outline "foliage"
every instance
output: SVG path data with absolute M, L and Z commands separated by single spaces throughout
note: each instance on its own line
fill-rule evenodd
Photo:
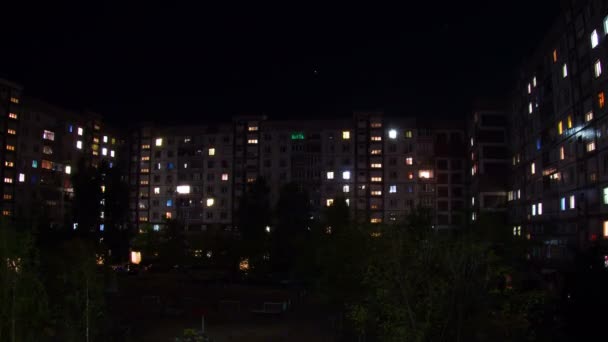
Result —
M 185 329 L 182 337 L 177 337 L 174 342 L 211 342 L 211 340 L 208 336 L 197 330 L 193 329 Z
M 76 231 L 80 236 L 87 236 L 96 231 L 100 221 L 100 204 L 102 197 L 101 187 L 102 183 L 102 176 L 98 169 L 89 164 L 84 158 L 80 158 L 76 170 L 71 177 L 74 191 L 74 195 L 72 209 L 73 222 L 78 224 Z
M 240 249 L 242 253 L 241 257 L 247 257 L 254 270 L 260 271 L 263 264 L 264 255 L 268 253 L 269 247 L 268 233 L 266 231 L 266 227 L 271 225 L 271 211 L 269 195 L 269 189 L 265 179 L 260 177 L 254 183 L 250 184 L 248 190 L 241 199 L 237 214 L 237 221 L 242 240 L 240 245 Z

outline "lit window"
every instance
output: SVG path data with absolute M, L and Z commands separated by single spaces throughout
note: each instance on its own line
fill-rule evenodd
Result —
M 349 185 L 344 185 L 343 188 L 343 192 L 346 193 L 350 192 L 350 188 Z
M 10 135 L 14 135 L 16 134 L 16 130 L 14 129 L 10 129 L 10 127 L 7 131 L 8 134 Z
M 529 102 L 528 111 L 529 109 L 529 114 L 532 114 L 533 112 L 533 106 L 532 102 Z
M 150 157 L 148 156 L 142 156 L 141 159 L 143 161 L 149 161 L 150 159 Z
M 5 161 L 5 166 L 8 167 L 14 167 L 14 162 L 12 161 Z
M 214 204 L 215 203 L 214 198 L 207 198 L 206 201 L 206 206 L 208 207 L 212 207 Z
M 591 34 L 591 47 L 594 48 L 599 44 L 599 36 L 597 30 L 594 30 Z
M 13 119 L 17 119 L 18 117 L 16 113 L 9 113 L 9 118 Z
M 148 185 L 149 183 L 150 182 L 146 179 L 142 179 L 141 181 L 140 179 L 140 185 Z
M 372 128 L 380 128 L 382 127 L 382 123 L 380 122 L 372 122 L 371 125 Z
M 252 131 L 258 131 L 258 126 L 249 126 L 248 129 L 248 131 L 254 132 Z
M 561 135 L 563 132 L 563 125 L 562 121 L 559 121 L 557 127 L 558 131 L 558 135 L 559 134 Z
M 143 144 L 142 147 L 142 149 L 150 149 L 150 145 L 148 144 Z
M 65 173 L 67 174 L 71 174 L 71 167 L 72 166 L 68 165 L 66 166 L 65 167 Z
M 573 120 L 571 115 L 570 114 L 567 118 L 567 125 L 568 129 L 571 129 L 573 126 Z
M 304 140 L 305 138 L 304 133 L 302 132 L 293 132 L 291 135 L 291 140 Z
M 111 158 L 115 157 L 115 152 L 116 151 L 112 150 L 110 152 L 110 157 L 113 157 Z
M 575 207 L 575 197 L 574 195 L 570 195 L 569 198 L 569 209 L 574 209 Z
M 542 211 L 543 207 L 542 203 L 538 203 L 537 208 L 538 214 L 539 216 L 542 215 L 543 209 Z
M 248 144 L 258 144 L 258 139 L 248 139 Z
M 334 201 L 333 199 L 326 199 L 326 206 L 329 207 L 333 205 Z
M 210 156 L 214 156 L 216 152 L 215 148 L 209 148 L 208 151 L 208 155 Z
M 42 165 L 40 166 L 44 169 L 46 169 L 51 170 L 53 167 L 53 163 L 50 161 L 46 160 L 42 160 Z
M 587 152 L 591 152 L 595 150 L 595 143 L 596 142 L 592 141 L 587 144 Z
M 563 78 L 566 78 L 568 75 L 568 68 L 566 63 L 564 63 L 562 67 L 562 74 Z
M 476 212 L 472 212 L 471 219 L 473 221 L 477 220 L 476 219 Z
M 105 185 L 102 185 L 101 188 L 101 192 L 104 193 L 105 193 L 106 188 Z
M 605 34 L 608 34 L 608 16 L 604 18 L 604 30 Z
M 349 140 L 350 138 L 350 131 L 343 131 L 342 134 L 342 139 L 345 140 Z
M 408 175 L 408 179 L 410 179 L 410 180 L 414 178 L 414 173 L 413 172 L 409 172 Z
M 412 138 L 413 134 L 411 130 L 406 130 L 405 133 L 405 137 L 408 138 Z
M 532 214 L 532 216 L 536 216 L 536 204 L 532 204 L 531 208 Z
M 155 195 L 156 194 L 160 194 L 160 187 L 155 187 L 153 191 Z
M 372 192 L 371 190 L 371 195 L 374 196 L 380 196 L 382 195 L 382 191 L 380 190 L 373 190 Z
M 413 158 L 411 157 L 407 157 L 406 160 L 406 165 L 412 165 L 413 163 Z
M 81 136 L 82 136 L 84 131 L 82 127 L 78 127 L 77 132 L 78 135 Z
M 153 230 L 155 231 L 159 231 L 160 229 L 160 225 L 158 224 L 154 224 L 153 226 Z
M 560 146 L 560 160 L 564 160 L 565 158 L 565 148 L 562 146 Z
M 558 57 L 557 50 L 555 49 L 554 48 L 552 55 L 554 64 L 555 62 L 556 64 Z
M 172 217 L 172 213 L 170 212 L 166 212 L 165 215 L 166 219 L 171 219 Z
M 391 129 L 391 131 L 390 129 L 388 135 L 390 139 L 396 139 L 397 137 L 397 131 L 395 129 Z
M 49 155 L 53 154 L 53 151 L 51 147 L 49 146 L 43 146 L 43 151 L 42 149 L 43 154 L 47 154 Z
M 3 198 L 5 199 L 3 200 L 11 200 L 13 196 L 11 195 L 13 194 L 4 194 Z
M 429 170 L 420 170 L 419 173 L 419 178 L 426 179 L 428 179 L 432 178 L 432 172 Z
M 602 73 L 602 69 L 601 62 L 602 61 L 598 60 L 594 63 L 594 75 L 596 78 L 600 77 Z
M 585 113 L 585 121 L 588 122 L 592 120 L 593 118 L 593 113 L 592 111 Z
M 161 138 L 156 138 L 155 141 L 155 146 L 159 146 L 158 147 L 162 146 L 163 142 L 163 139 Z
M 533 161 L 530 166 L 531 174 L 535 174 L 535 164 Z
M 475 204 L 475 197 L 471 197 L 471 205 L 474 206 Z
M 332 171 L 328 171 L 326 175 L 328 180 L 334 179 L 334 172 Z
M 346 205 L 349 206 L 350 206 L 350 199 L 346 198 L 348 199 L 345 199 Z
M 371 182 L 382 182 L 382 177 L 376 176 L 374 176 L 370 178 Z
M 18 179 L 20 183 L 25 182 L 25 174 L 21 173 L 19 173 Z
M 13 145 L 6 145 L 6 150 L 11 151 L 15 151 L 15 146 Z
M 608 238 L 608 221 L 604 221 L 603 224 L 603 235 L 604 239 Z
M 560 209 L 561 211 L 565 211 L 566 209 L 566 198 L 564 197 L 563 196 L 560 200 Z
M 380 136 L 372 136 L 371 139 L 371 141 L 382 141 L 382 137 Z
M 537 79 L 535 75 L 533 78 L 533 82 L 532 80 L 533 84 L 533 86 L 536 87 L 537 85 Z
M 103 142 L 106 143 L 108 142 L 108 136 L 103 136 Z
M 372 149 L 370 153 L 372 154 L 370 155 L 380 155 L 382 154 L 382 150 L 380 149 Z
M 139 171 L 142 173 L 149 173 L 149 169 L 147 168 L 143 168 Z
M 221 176 L 221 180 L 224 181 L 228 181 L 229 178 L 228 173 L 223 173 Z
M 597 97 L 598 99 L 598 105 L 600 109 L 605 107 L 605 96 L 604 92 L 600 92 Z
M 15 97 L 11 97 L 10 100 L 10 102 L 17 104 L 19 104 L 19 99 Z
M 351 175 L 350 171 L 344 171 L 342 174 L 342 178 L 345 180 L 349 180 L 351 176 Z
M 390 185 L 389 189 L 389 193 L 396 193 L 397 191 L 397 186 L 395 185 Z
M 190 192 L 190 186 L 188 185 L 180 185 L 179 187 L 178 185 L 176 189 L 178 194 L 189 194 Z
M 82 141 L 77 141 L 76 144 L 76 148 L 78 149 L 82 149 L 83 145 Z
M 603 200 L 604 204 L 608 204 L 608 187 L 605 187 L 603 190 Z
M 474 146 L 474 139 L 472 136 L 470 139 L 470 143 L 471 147 Z
M 102 155 L 106 156 L 107 154 L 107 148 L 103 147 L 102 150 Z
M 13 183 L 13 179 L 9 177 L 5 177 L 4 180 L 5 183 Z
M 530 84 L 529 82 L 527 86 L 528 94 L 531 94 L 532 90 L 531 82 Z
M 382 168 L 382 164 L 380 163 L 372 163 L 371 166 L 371 168 Z
M 370 223 L 375 224 L 382 223 L 382 219 L 380 218 L 371 218 L 370 221 Z

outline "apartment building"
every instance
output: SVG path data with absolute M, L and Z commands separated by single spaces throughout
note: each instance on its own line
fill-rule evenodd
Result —
M 2 194 L 2 216 L 13 216 L 15 209 L 15 183 L 18 181 L 14 166 L 17 161 L 17 149 L 18 145 L 17 131 L 19 124 L 19 118 L 21 114 L 22 87 L 18 85 L 8 81 L 0 79 L 0 136 L 1 140 L 0 145 L 0 191 Z
M 608 122 L 606 103 L 608 84 L 605 69 L 608 64 L 608 3 L 604 1 L 581 1 L 562 2 L 563 12 L 522 70 L 521 77 L 513 93 L 510 126 L 512 186 L 508 194 L 510 216 L 513 221 L 513 234 L 538 242 L 530 253 L 530 259 L 559 264 L 572 259 L 574 249 L 587 248 L 591 243 L 608 238 Z
M 278 201 L 281 187 L 290 182 L 298 183 L 309 192 L 315 215 L 320 215 L 323 207 L 331 206 L 336 198 L 344 197 L 358 219 L 370 223 L 397 222 L 418 205 L 430 208 L 435 215 L 435 223 L 439 229 L 461 225 L 465 198 L 464 183 L 464 129 L 452 124 L 422 124 L 413 119 L 387 118 L 381 113 L 355 113 L 352 119 L 324 120 L 270 120 L 263 116 L 241 116 L 233 118 L 232 122 L 218 125 L 175 127 L 157 127 L 147 124 L 135 129 L 129 136 L 129 170 L 131 190 L 130 205 L 132 223 L 136 226 L 149 223 L 156 229 L 161 229 L 165 218 L 178 218 L 184 221 L 188 230 L 201 230 L 213 225 L 232 229 L 240 200 L 249 185 L 261 176 L 268 181 L 272 206 Z

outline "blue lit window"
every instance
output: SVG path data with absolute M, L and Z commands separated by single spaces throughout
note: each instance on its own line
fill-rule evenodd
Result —
M 159 231 L 160 229 L 160 225 L 158 224 L 154 224 L 153 226 L 153 230 L 155 231 Z
M 413 187 L 412 185 L 408 185 L 407 190 L 408 193 L 412 193 L 413 191 Z
M 99 230 L 103 232 L 105 228 L 105 224 L 100 224 L 100 229 Z
M 38 167 L 38 163 L 37 160 L 33 160 L 32 163 L 32 168 L 36 168 Z
M 174 164 L 171 162 L 170 161 L 167 165 L 167 169 L 170 170 L 174 169 Z
M 73 131 L 73 125 L 69 125 L 68 128 L 69 133 L 72 133 Z
M 566 198 L 564 197 L 562 197 L 560 201 L 560 207 L 561 211 L 565 211 L 566 209 Z
M 536 144 L 537 150 L 540 150 L 541 148 L 541 139 L 539 138 L 537 138 Z
M 30 179 L 31 184 L 37 184 L 37 177 L 36 175 L 32 175 L 31 174 Z
M 166 206 L 169 207 L 173 206 L 172 205 L 172 199 L 168 199 L 166 202 Z

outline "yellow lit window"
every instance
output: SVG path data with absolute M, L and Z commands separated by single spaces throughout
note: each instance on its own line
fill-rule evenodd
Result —
M 326 199 L 326 206 L 329 207 L 333 205 L 334 201 L 333 199 Z
M 605 239 L 608 238 L 608 221 L 604 221 L 603 224 L 603 236 Z
M 140 216 L 142 217 L 139 217 L 139 221 L 142 222 L 147 222 L 148 220 L 148 218 L 144 216 Z
M 567 125 L 568 129 L 571 129 L 573 126 L 573 120 L 571 115 L 570 114 L 567 118 Z
M 14 129 L 9 129 L 8 128 L 7 133 L 11 135 L 15 135 L 16 134 L 16 130 Z
M 99 142 L 99 138 L 98 137 L 94 137 L 93 140 L 93 142 L 98 144 Z
M 382 182 L 382 177 L 371 177 L 371 182 Z
M 4 194 L 3 198 L 5 199 L 3 200 L 11 200 L 12 198 L 12 194 Z
M 14 162 L 12 161 L 5 161 L 5 167 L 14 167 Z
M 599 94 L 598 92 L 598 105 L 600 109 L 605 107 L 605 96 L 604 92 L 600 92 Z
M 412 138 L 413 135 L 411 130 L 407 130 L 406 132 L 405 130 L 405 137 L 408 138 Z
M 256 179 L 255 177 L 248 177 L 247 179 L 247 183 L 254 183 Z
M 6 145 L 6 150 L 13 151 L 15 151 L 15 146 L 13 145 Z
M 432 171 L 430 170 L 420 170 L 419 173 L 419 178 L 425 179 L 429 179 L 432 178 Z
M 343 131 L 342 134 L 342 138 L 343 140 L 347 140 L 350 139 L 350 131 Z
M 374 196 L 380 196 L 382 195 L 382 191 L 380 190 L 373 190 L 375 191 L 371 191 L 371 195 Z
M 593 112 L 591 111 L 585 114 L 585 121 L 588 122 L 592 120 L 593 120 Z
M 144 144 L 143 146 L 142 144 L 142 149 L 150 149 L 150 145 L 148 144 Z
M 10 210 L 3 210 L 3 216 L 11 216 L 11 214 Z
M 155 146 L 161 147 L 163 143 L 163 139 L 161 138 L 156 138 L 155 141 Z
M 562 145 L 560 148 L 560 160 L 564 160 L 565 158 L 565 149 Z
M 382 141 L 382 137 L 380 136 L 372 136 L 371 139 L 371 141 Z
M 558 135 L 559 134 L 561 135 L 563 132 L 563 125 L 562 121 L 559 121 L 557 127 L 558 131 Z
M 9 118 L 13 119 L 17 119 L 18 117 L 16 113 L 9 113 Z
M 141 180 L 140 183 L 140 185 L 148 185 L 149 183 L 149 181 L 147 180 Z
M 149 169 L 147 168 L 143 168 L 142 170 L 141 168 L 141 173 L 149 173 Z
M 382 164 L 380 163 L 372 163 L 371 166 L 371 168 L 382 168 Z
M 380 149 L 374 149 L 372 150 L 371 151 L 371 155 L 380 155 L 382 154 L 382 150 Z
M 11 97 L 10 100 L 10 102 L 17 104 L 19 104 L 19 99 L 15 97 Z
M 596 142 L 592 141 L 587 144 L 587 152 L 591 152 L 595 150 L 595 143 Z
M 248 131 L 252 132 L 254 131 L 258 131 L 258 126 L 249 126 L 248 129 Z
M 248 139 L 248 144 L 258 144 L 258 139 Z
M 13 183 L 13 179 L 9 177 L 5 177 L 4 179 L 4 183 Z
M 216 152 L 215 149 L 216 148 L 209 148 L 208 151 L 208 155 L 210 156 L 214 156 Z
M 375 224 L 382 223 L 382 219 L 380 218 L 371 218 L 370 222 L 373 224 Z
M 552 55 L 553 59 L 553 63 L 556 63 L 558 58 L 557 51 L 557 49 L 554 49 Z
M 143 161 L 149 161 L 150 157 L 148 156 L 142 156 L 141 159 Z
M 208 207 L 212 207 L 213 206 L 215 202 L 214 198 L 207 198 L 206 202 L 206 206 Z
M 530 167 L 531 173 L 531 174 L 535 174 L 535 163 L 531 163 Z

